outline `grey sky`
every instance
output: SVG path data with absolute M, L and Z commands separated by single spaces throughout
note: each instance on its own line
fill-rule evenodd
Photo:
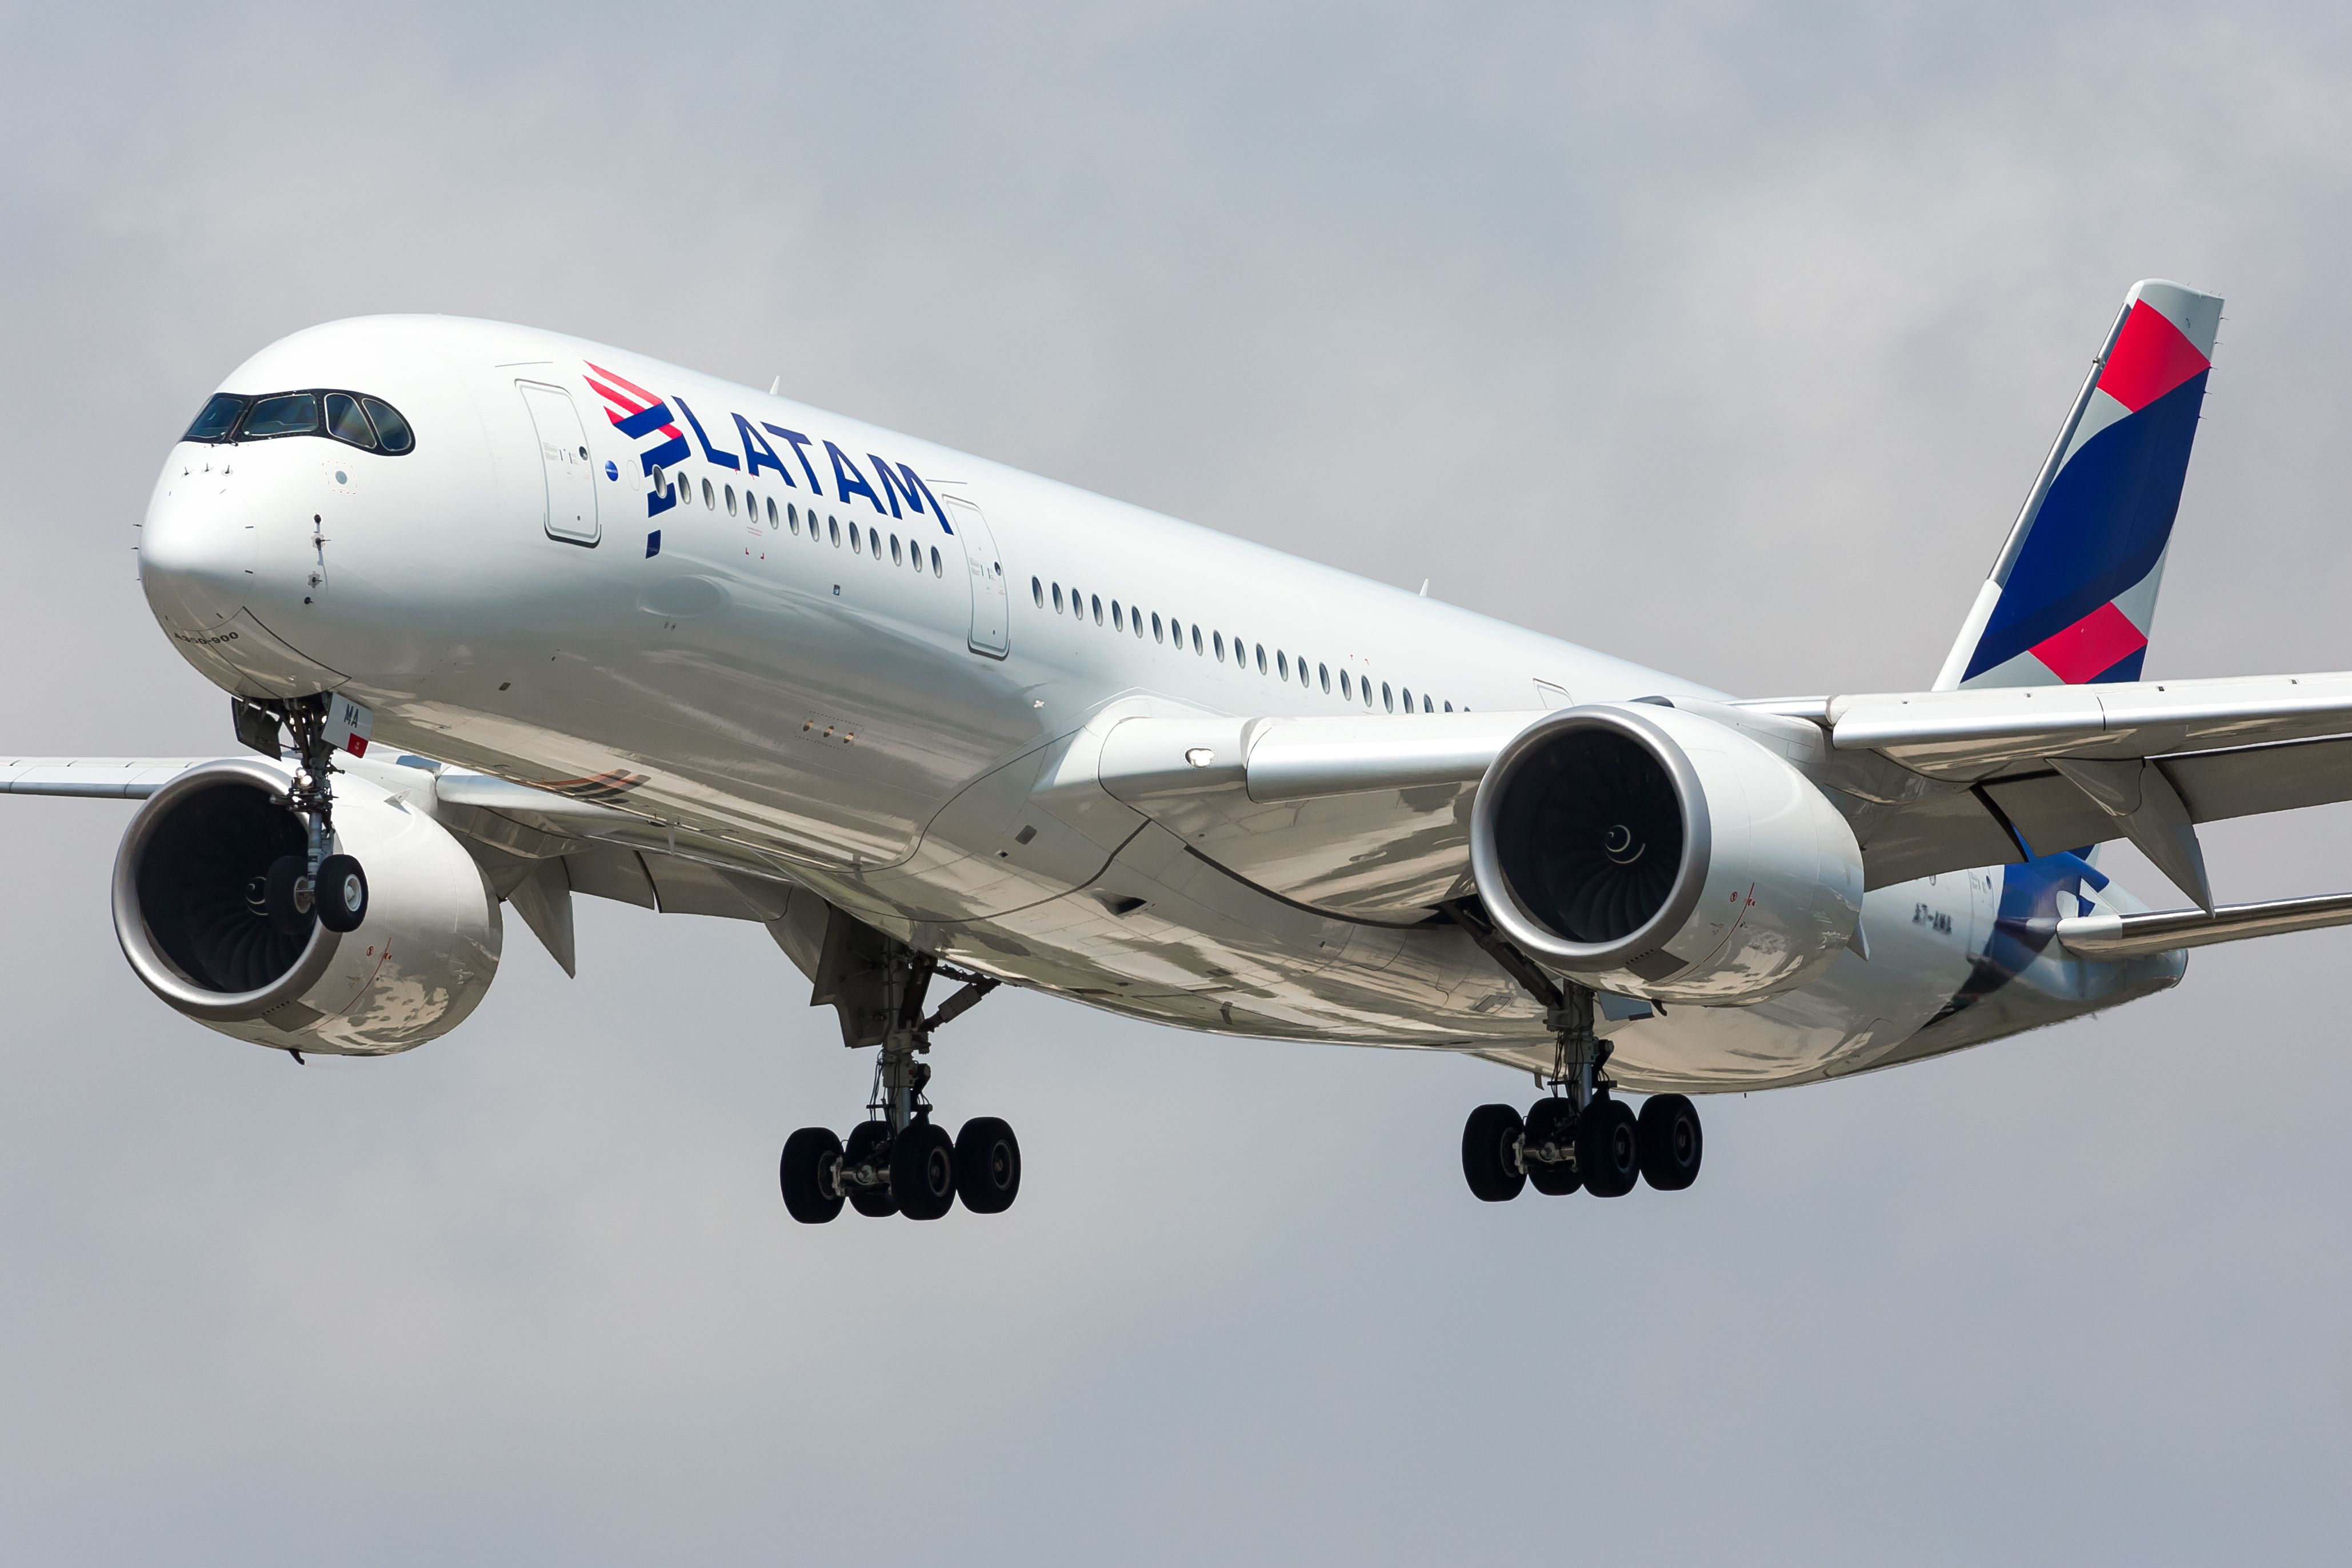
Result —
M 1021 1205 L 1002 1219 L 793 1226 L 772 1184 L 784 1132 L 851 1119 L 866 1071 L 756 927 L 586 908 L 572 983 L 513 923 L 491 999 L 457 1035 L 393 1062 L 297 1068 L 170 1016 L 131 979 L 108 929 L 104 884 L 124 807 L 17 800 L 4 809 L 12 1005 L 0 1063 L 0 1554 L 22 1563 L 812 1561 L 863 1549 L 980 1562 L 1441 1561 L 1520 1554 L 1868 1562 L 2311 1560 L 2342 1552 L 2352 1436 L 2340 932 L 2200 953 L 2182 990 L 2112 1016 L 1835 1086 L 1707 1103 L 1708 1171 L 1689 1194 L 1475 1205 L 1455 1166 L 1465 1110 L 1530 1086 L 1475 1063 L 1185 1037 L 1027 995 L 993 998 L 940 1047 L 942 1110 L 1010 1117 L 1030 1161 Z M 173 656 L 138 598 L 127 546 L 165 447 L 219 377 L 276 335 L 341 314 L 427 309 L 537 322 L 649 351 L 1007 460 L 1751 694 L 1910 687 L 1929 679 L 2125 288 L 2155 274 L 2231 299 L 2149 669 L 2155 675 L 2344 668 L 2352 27 L 2329 7 L 1691 7 L 1565 16 L 1542 7 L 602 7 L 538 13 L 470 6 L 6 9 L 0 152 L 0 521 L 16 654 L 0 732 L 16 752 L 176 754 L 229 746 L 223 700 Z M 2208 847 L 2225 899 L 2352 888 L 2345 813 L 2217 830 Z

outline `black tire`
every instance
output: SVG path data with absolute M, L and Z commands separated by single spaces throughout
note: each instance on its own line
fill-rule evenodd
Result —
M 1485 1202 L 1507 1202 L 1517 1196 L 1528 1180 L 1519 1164 L 1515 1146 L 1523 1131 L 1523 1121 L 1517 1110 L 1509 1105 L 1489 1104 L 1474 1109 L 1466 1121 L 1461 1143 L 1464 1176 L 1475 1196 Z
M 924 1122 L 915 1122 L 905 1128 L 895 1142 L 891 1156 L 892 1190 L 898 1202 L 900 1212 L 910 1219 L 929 1221 L 942 1217 L 953 1207 L 956 1193 L 955 1144 L 944 1129 Z
M 1548 1195 L 1566 1195 L 1579 1191 L 1582 1181 L 1573 1156 L 1578 1120 L 1573 1106 L 1565 1099 L 1550 1098 L 1537 1101 L 1526 1115 L 1521 1160 L 1529 1182 L 1538 1193 Z M 1558 1162 L 1546 1162 L 1536 1152 L 1549 1142 L 1570 1157 Z
M 1697 1179 L 1703 1157 L 1703 1132 L 1696 1109 L 1687 1098 L 1677 1093 L 1651 1096 L 1643 1106 L 1638 1120 L 1642 1175 L 1651 1187 L 1664 1192 L 1687 1189 Z
M 1639 1180 L 1641 1169 L 1640 1142 L 1635 1113 L 1625 1102 L 1604 1097 L 1593 1100 L 1580 1119 L 1577 1136 L 1578 1165 L 1586 1190 L 1598 1197 L 1617 1197 L 1628 1194 Z
M 307 859 L 303 856 L 289 854 L 274 859 L 265 877 L 263 906 L 272 931 L 281 935 L 296 935 L 307 932 L 315 917 L 313 908 L 303 907 L 304 900 L 298 888 L 307 870 Z
M 331 931 L 347 932 L 358 930 L 367 915 L 369 897 L 366 877 L 359 862 L 349 855 L 333 855 L 322 859 L 313 890 L 313 904 L 320 923 Z
M 843 1162 L 845 1172 L 874 1163 L 884 1174 L 889 1172 L 888 1150 L 889 1133 L 887 1123 L 867 1121 L 854 1128 L 845 1142 Z M 898 1213 L 898 1202 L 891 1184 L 867 1186 L 843 1178 L 843 1184 L 851 1208 L 867 1217 L 886 1217 Z
M 984 1117 L 966 1121 L 954 1141 L 954 1159 L 957 1191 L 966 1209 L 977 1214 L 996 1214 L 1008 1209 L 1016 1199 L 1021 1179 L 1021 1156 L 1018 1142 L 1010 1125 L 999 1118 Z
M 844 1205 L 838 1180 L 843 1148 L 839 1139 L 827 1128 L 804 1128 L 793 1132 L 784 1144 L 780 1163 L 780 1184 L 784 1203 L 793 1218 L 803 1224 L 824 1224 L 836 1218 Z

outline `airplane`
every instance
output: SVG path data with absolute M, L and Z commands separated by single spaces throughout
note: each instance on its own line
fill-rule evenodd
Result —
M 112 870 L 112 922 L 131 972 L 170 1008 L 223 1035 L 292 1054 L 391 1055 L 446 1034 L 475 1011 L 498 971 L 507 908 L 575 975 L 574 894 L 762 924 L 875 1071 L 863 1121 L 791 1133 L 778 1176 L 792 1217 L 1003 1212 L 1021 1187 L 1020 1142 L 1003 1118 L 972 1116 L 951 1136 L 930 1100 L 934 1037 L 1005 984 L 1188 1030 L 1467 1054 L 1534 1076 L 1538 1098 L 1468 1111 L 1462 1169 L 1477 1200 L 1689 1188 L 1704 1160 L 1696 1095 L 1798 1086 L 1907 1064 L 2121 1005 L 2179 984 L 2190 947 L 2352 922 L 2352 894 L 2233 905 L 2215 901 L 2197 825 L 2352 798 L 2352 673 L 2146 681 L 2141 668 L 2221 315 L 2219 297 L 2152 279 L 2130 289 L 1937 676 L 1918 691 L 1743 698 L 953 450 L 617 348 L 520 326 L 425 315 L 349 319 L 294 333 L 238 365 L 166 456 L 137 540 L 144 597 L 179 656 L 229 694 L 235 751 L 208 758 L 0 758 L 6 792 L 138 800 Z M 2102 844 L 2133 843 L 2195 906 L 2154 910 L 2098 868 Z

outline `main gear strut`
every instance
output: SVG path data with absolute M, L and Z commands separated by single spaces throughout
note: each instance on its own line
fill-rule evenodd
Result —
M 899 1213 L 919 1220 L 942 1217 L 959 1197 L 973 1212 L 999 1213 L 1014 1200 L 1020 1178 L 1019 1146 L 1008 1123 L 993 1117 L 973 1118 L 953 1138 L 931 1121 L 930 1064 L 916 1058 L 929 1054 L 934 1031 L 966 1012 L 1001 983 L 993 977 L 964 971 L 831 907 L 811 1002 L 837 1009 L 845 1047 L 878 1048 L 865 1121 L 844 1142 L 824 1128 L 802 1128 L 787 1141 L 779 1171 L 787 1210 L 806 1224 L 834 1219 L 845 1202 L 864 1215 Z M 963 984 L 933 1013 L 923 1012 L 930 983 L 941 973 Z

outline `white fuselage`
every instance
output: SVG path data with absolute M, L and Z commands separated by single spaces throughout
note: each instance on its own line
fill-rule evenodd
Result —
M 1072 765 L 1107 724 L 1129 716 L 1416 714 L 1714 693 L 1689 682 L 1117 501 L 623 351 L 524 328 L 441 318 L 366 318 L 296 333 L 236 369 L 224 391 L 345 388 L 388 399 L 416 430 L 415 450 L 393 458 L 313 437 L 173 449 L 142 530 L 142 578 L 154 613 L 184 657 L 222 687 L 253 696 L 342 690 L 375 710 L 377 742 L 508 777 L 612 798 L 662 825 L 682 853 L 794 879 L 880 928 L 972 968 L 1139 1016 L 1241 1035 L 1468 1050 L 1538 1066 L 1553 1048 L 1539 1010 L 1456 925 L 1351 922 L 1265 894 L 1102 792 Z M 2179 978 L 2179 958 L 2088 965 L 2033 939 L 2033 866 L 1948 875 L 1871 893 L 1860 945 L 1807 988 L 1746 1007 L 1686 1007 L 1614 1028 L 1613 1074 L 1633 1087 L 1718 1089 L 1792 1083 L 1904 1060 L 2121 1002 Z M 648 428 L 631 416 L 656 397 L 668 418 Z

